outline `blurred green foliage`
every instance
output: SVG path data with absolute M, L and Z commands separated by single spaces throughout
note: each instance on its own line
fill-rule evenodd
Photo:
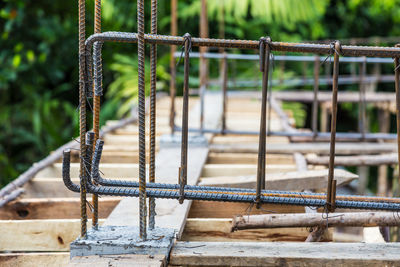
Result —
M 0 186 L 5 184 L 25 170 L 33 163 L 78 134 L 78 115 L 77 111 L 78 93 L 77 1 L 43 0 L 28 1 L 24 0 L 2 0 L 0 6 Z M 292 41 L 374 36 L 399 36 L 400 29 L 394 26 L 400 21 L 398 0 L 348 0 L 331 1 L 327 0 L 227 0 L 214 1 L 208 0 L 209 28 L 210 37 L 218 37 L 222 9 L 224 10 L 225 34 L 227 38 L 238 38 L 255 39 L 268 35 L 274 40 Z M 103 48 L 104 80 L 105 93 L 101 118 L 102 124 L 107 119 L 121 117 L 128 112 L 137 95 L 137 67 L 136 46 L 127 44 L 107 44 Z M 102 0 L 102 31 L 136 31 L 136 2 L 124 0 Z M 194 36 L 198 36 L 200 0 L 179 0 L 178 12 L 179 16 L 179 35 L 189 32 Z M 169 48 L 160 46 L 158 50 L 159 56 L 157 73 L 159 90 L 167 90 L 169 82 L 168 66 L 169 58 Z M 159 33 L 168 34 L 170 25 L 170 1 L 159 0 Z M 254 62 L 240 62 L 229 74 L 239 78 L 255 79 Z M 93 0 L 87 0 L 87 35 L 93 32 Z M 284 77 L 292 76 L 301 74 L 301 66 L 293 65 L 285 70 Z M 191 71 L 191 85 L 196 86 L 198 66 L 197 61 L 193 61 Z M 304 108 L 296 105 L 295 112 L 302 125 L 304 121 Z M 150 1 L 146 1 L 146 31 L 149 31 Z M 210 77 L 218 77 L 218 64 L 210 64 Z M 182 66 L 178 66 L 178 86 L 182 81 Z M 273 77 L 282 77 L 282 71 L 277 67 Z M 146 62 L 147 84 L 149 64 Z M 249 53 L 249 51 L 234 50 L 233 52 Z

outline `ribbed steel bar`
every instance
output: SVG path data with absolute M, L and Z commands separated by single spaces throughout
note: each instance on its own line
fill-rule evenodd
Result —
M 185 198 L 184 189 L 187 184 L 187 168 L 188 146 L 188 118 L 189 96 L 189 76 L 190 60 L 189 55 L 191 48 L 191 36 L 187 32 L 184 36 L 184 82 L 183 95 L 182 122 L 181 143 L 181 164 L 179 170 L 179 179 L 180 189 L 179 193 L 180 193 L 179 203 L 182 204 Z
M 360 79 L 359 86 L 359 131 L 362 135 L 362 140 L 365 140 L 366 130 L 367 125 L 366 124 L 366 92 L 364 80 L 364 78 L 366 74 L 366 59 L 364 56 L 364 62 L 360 63 L 359 75 Z
M 101 94 L 96 93 L 95 87 L 93 89 L 93 122 L 94 140 L 97 140 L 99 137 L 100 125 L 100 102 Z M 95 0 L 94 13 L 94 33 L 101 33 L 101 0 Z M 93 228 L 96 229 L 98 228 L 98 196 L 93 193 L 92 198 L 93 211 L 92 222 Z M 97 70 L 97 74 L 100 70 L 100 77 L 94 73 L 95 76 L 94 87 L 96 86 L 96 83 L 102 82 L 101 74 L 102 72 L 102 66 L 101 55 L 94 63 L 98 69 Z M 97 44 L 100 45 L 102 44 Z
M 395 57 L 394 61 L 395 73 L 395 82 L 396 102 L 396 116 L 397 136 L 397 141 L 398 157 L 399 162 L 400 160 L 400 68 L 400 62 L 399 57 Z M 400 44 L 396 44 L 396 48 L 400 48 Z M 400 170 L 399 172 L 399 176 L 398 178 L 400 183 Z M 398 165 L 400 168 L 400 162 L 399 165 Z
M 262 90 L 261 113 L 260 125 L 259 140 L 258 156 L 257 173 L 257 196 L 256 198 L 257 206 L 260 207 L 259 203 L 262 189 L 265 189 L 265 176 L 266 154 L 266 116 L 267 95 L 269 74 L 270 60 L 270 47 L 271 39 L 268 37 L 264 37 L 260 39 L 260 69 L 263 73 L 262 80 Z
M 337 113 L 337 101 L 338 87 L 339 65 L 339 53 L 341 53 L 341 46 L 339 41 L 335 41 L 337 42 L 332 43 L 332 52 L 330 52 L 334 54 L 333 79 L 332 94 L 332 103 L 331 126 L 330 153 L 329 158 L 328 184 L 327 191 L 327 207 L 328 211 L 334 211 L 335 207 L 336 182 L 334 179 L 334 167 L 335 153 L 336 135 Z
M 86 148 L 85 138 L 86 130 L 86 106 L 85 79 L 85 13 L 85 0 L 78 0 L 79 23 L 78 21 L 79 27 L 78 35 L 79 37 L 79 109 L 80 141 L 80 174 L 79 172 L 80 180 L 80 192 L 81 224 L 81 238 L 87 238 L 87 231 L 86 194 L 86 187 L 85 178 L 86 174 L 85 170 Z
M 147 237 L 147 229 L 146 221 L 147 217 L 146 198 L 146 150 L 145 119 L 145 46 L 144 31 L 145 27 L 144 22 L 144 0 L 137 0 L 137 14 L 138 36 L 138 109 L 139 117 L 138 115 L 139 123 L 139 181 L 140 185 L 139 190 L 140 191 L 139 198 L 139 210 L 140 216 L 139 220 L 140 236 L 145 241 Z
M 326 195 L 324 194 L 274 191 L 264 191 L 260 198 L 260 203 L 269 203 L 290 205 L 313 206 L 320 207 L 326 205 Z M 336 208 L 372 209 L 400 211 L 400 198 L 394 198 L 366 197 L 360 196 L 337 196 Z M 256 196 L 256 192 L 248 192 L 226 191 L 200 190 L 193 190 L 187 187 L 185 193 L 185 199 L 217 201 L 241 202 L 254 203 Z M 138 197 L 140 190 L 137 188 L 108 187 L 100 186 L 94 186 L 89 180 L 85 180 L 89 193 L 95 193 L 103 195 L 122 196 Z M 79 192 L 80 186 L 73 183 L 70 177 L 70 150 L 64 151 L 62 172 L 64 184 L 72 191 Z M 163 188 L 152 189 L 146 188 L 146 195 L 157 198 L 163 198 L 180 199 L 180 194 L 179 189 L 161 189 Z M 96 168 L 94 163 L 92 168 Z M 96 172 L 99 170 L 93 170 Z
M 169 124 L 171 131 L 172 136 L 174 134 L 175 122 L 175 107 L 176 85 L 176 65 L 174 55 L 176 50 L 176 46 L 172 45 L 170 48 L 170 72 L 171 76 L 170 81 L 170 105 Z M 178 35 L 177 12 L 177 0 L 171 0 L 171 35 L 175 36 Z
M 222 107 L 222 120 L 221 124 L 222 126 L 221 133 L 224 134 L 226 129 L 226 120 L 227 100 L 227 86 L 228 70 L 228 66 L 226 58 L 224 58 L 222 59 L 221 68 L 221 84 L 223 100 Z
M 157 58 L 157 45 L 153 43 L 150 47 L 150 75 L 151 79 L 150 100 L 150 156 L 149 177 L 149 181 L 153 183 L 155 182 L 155 164 L 156 142 L 156 84 L 157 80 L 156 76 Z M 157 0 L 151 0 L 151 33 L 156 35 L 157 31 Z M 155 198 L 149 198 L 149 229 L 154 229 L 155 225 Z
M 319 82 L 320 62 L 320 58 L 319 56 L 315 56 L 314 67 L 314 81 L 313 96 L 312 115 L 312 125 L 313 137 L 316 138 L 318 134 L 318 100 Z
M 342 46 L 341 56 L 351 56 L 384 57 L 389 58 L 396 57 L 400 57 L 400 47 L 354 46 Z M 213 48 L 229 48 L 250 49 L 259 50 L 259 41 L 251 40 L 238 40 L 222 39 L 200 38 L 192 37 L 192 46 L 197 47 L 203 46 Z M 271 51 L 294 52 L 313 53 L 329 55 L 331 52 L 331 45 L 323 44 L 292 43 L 278 42 L 271 42 Z M 144 34 L 145 42 L 150 44 L 169 45 L 179 45 L 183 43 L 183 37 L 179 36 Z M 117 35 L 119 40 L 113 40 L 121 42 L 127 41 L 126 36 L 134 36 L 136 33 L 106 32 L 94 35 L 88 38 L 96 39 L 97 38 L 107 40 L 113 39 L 112 35 Z M 129 42 L 135 42 L 133 39 Z

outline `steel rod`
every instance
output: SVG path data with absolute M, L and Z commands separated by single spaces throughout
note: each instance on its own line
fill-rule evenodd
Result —
M 260 125 L 259 138 L 258 159 L 257 170 L 257 195 L 256 200 L 258 209 L 260 207 L 259 203 L 262 189 L 265 189 L 265 176 L 266 154 L 266 125 L 267 99 L 268 81 L 269 77 L 270 57 L 270 47 L 271 39 L 268 37 L 264 37 L 260 39 L 260 69 L 263 73 L 262 82 L 262 90 L 261 113 Z
M 337 41 L 332 45 L 333 49 L 332 53 L 334 54 L 333 78 L 332 95 L 332 103 L 331 126 L 331 130 L 330 147 L 328 179 L 327 196 L 327 209 L 331 212 L 335 210 L 336 181 L 334 179 L 334 166 L 335 154 L 336 134 L 337 112 L 337 101 L 338 87 L 339 65 L 339 53 L 341 53 L 341 46 L 339 41 Z

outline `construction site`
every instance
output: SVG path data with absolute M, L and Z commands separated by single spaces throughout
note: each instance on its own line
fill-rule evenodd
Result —
M 106 11 L 100 0 L 93 1 L 94 17 L 85 16 L 89 5 L 83 0 L 79 0 L 79 39 L 79 137 L 71 136 L 70 142 L 50 153 L 0 190 L 0 266 L 342 266 L 400 266 L 400 185 L 399 181 L 400 123 L 400 45 L 396 45 L 400 38 L 386 41 L 392 45 L 369 45 L 372 41 L 363 39 L 292 42 L 272 39 L 265 29 L 265 35 L 256 40 L 216 38 L 210 38 L 206 1 L 202 0 L 198 37 L 190 33 L 179 35 L 185 28 L 178 30 L 178 0 L 167 1 L 171 9 L 170 32 L 158 32 L 158 0 L 132 2 L 137 8 L 135 32 L 123 32 L 118 29 L 102 31 L 102 13 Z M 100 115 L 105 63 L 101 53 L 112 45 L 131 46 L 137 55 L 137 101 L 132 106 L 129 117 L 107 121 L 102 127 Z M 169 92 L 157 91 L 158 67 L 169 69 Z M 243 80 L 234 75 L 243 61 L 253 65 L 254 78 Z M 289 78 L 272 73 L 286 73 L 291 64 L 297 64 L 297 74 Z M 168 49 L 169 65 L 158 59 L 157 51 Z M 351 123 L 345 107 L 357 115 Z M 198 80 L 198 87 L 192 87 L 190 79 L 195 76 Z M 211 68 L 218 70 L 218 77 L 208 75 Z M 89 32 L 85 27 L 94 21 L 94 32 Z M 193 72 L 194 61 L 199 62 L 197 73 Z M 303 117 L 303 128 L 296 123 L 299 117 Z M 305 107 L 302 112 L 292 108 L 299 105 Z M 358 90 L 346 90 L 350 84 Z M 146 83 L 149 70 L 149 89 Z M 380 90 L 380 85 L 391 90 Z

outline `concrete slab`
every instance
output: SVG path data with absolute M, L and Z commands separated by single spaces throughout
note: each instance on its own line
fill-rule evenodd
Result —
M 139 236 L 139 228 L 131 226 L 101 226 L 98 230 L 88 229 L 88 239 L 78 239 L 71 243 L 70 248 L 70 258 L 77 256 L 104 255 L 138 254 L 143 255 L 163 255 L 168 256 L 174 242 L 175 234 L 175 230 L 166 228 L 156 228 L 147 232 L 148 238 L 144 242 Z

